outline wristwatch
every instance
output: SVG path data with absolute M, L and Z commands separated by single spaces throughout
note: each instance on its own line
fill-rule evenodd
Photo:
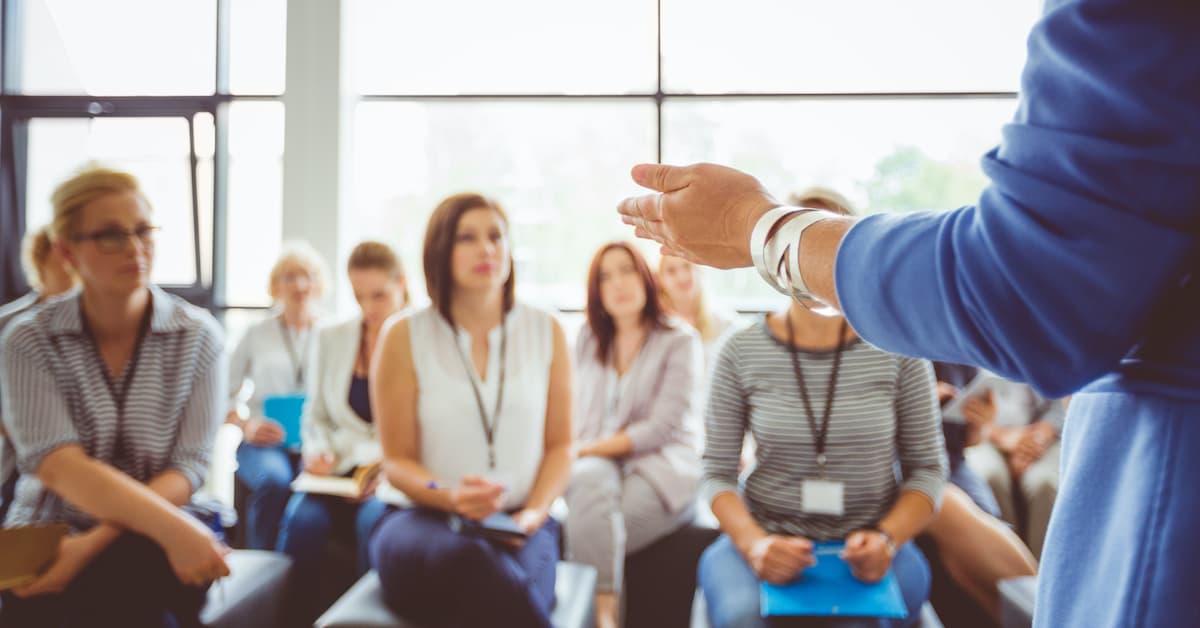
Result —
M 896 552 L 897 548 L 895 540 L 893 536 L 878 525 L 874 525 L 866 526 L 859 529 L 865 531 L 871 531 L 881 535 L 884 539 L 888 548 L 889 553 L 893 556 Z

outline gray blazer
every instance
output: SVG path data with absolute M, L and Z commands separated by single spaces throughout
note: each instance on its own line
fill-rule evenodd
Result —
M 636 473 L 650 483 L 670 510 L 676 511 L 695 500 L 702 472 L 698 450 L 701 414 L 700 399 L 704 369 L 702 344 L 696 332 L 684 324 L 652 330 L 627 374 L 627 387 L 617 406 L 615 426 L 629 437 L 633 444 L 633 453 L 620 462 L 624 473 Z M 602 438 L 609 401 L 608 388 L 609 366 L 596 359 L 597 340 L 585 324 L 575 346 L 575 417 L 577 438 L 583 441 Z

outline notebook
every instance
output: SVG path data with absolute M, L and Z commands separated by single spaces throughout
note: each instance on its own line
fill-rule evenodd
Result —
M 381 464 L 377 462 L 373 464 L 357 467 L 350 477 L 338 476 L 316 475 L 305 472 L 300 473 L 296 479 L 292 482 L 291 487 L 294 492 L 330 495 L 356 499 L 361 497 L 367 488 L 382 470 Z
M 56 558 L 61 539 L 70 531 L 66 524 L 49 524 L 16 527 L 0 529 L 0 575 L 0 591 L 18 588 L 33 583 L 39 575 L 51 566 Z
M 804 570 L 798 579 L 786 585 L 760 584 L 760 608 L 762 617 L 783 616 L 837 616 L 903 618 L 907 617 L 907 610 L 894 574 L 890 570 L 882 580 L 876 583 L 865 583 L 853 577 L 849 565 L 839 556 L 845 545 L 841 542 L 820 542 L 814 544 L 814 554 L 817 560 L 817 565 Z
M 290 395 L 278 395 L 266 397 L 263 402 L 263 413 L 266 417 L 276 421 L 281 424 L 285 432 L 284 447 L 291 450 L 299 449 L 301 442 L 301 418 L 306 397 L 302 394 L 294 394 Z
M 491 515 L 479 523 L 456 515 L 452 516 L 450 522 L 451 528 L 460 533 L 496 541 L 526 540 L 528 536 L 517 524 L 511 516 L 502 512 Z
M 957 396 L 946 404 L 942 410 L 943 421 L 951 423 L 966 423 L 966 418 L 963 414 L 963 407 L 968 399 L 986 395 L 989 390 L 1006 383 L 1004 379 L 984 370 L 980 370 L 974 379 L 966 385 L 958 392 Z

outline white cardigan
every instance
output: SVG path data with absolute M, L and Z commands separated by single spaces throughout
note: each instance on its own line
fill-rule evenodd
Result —
M 362 320 L 357 317 L 351 320 L 324 328 L 319 331 L 308 378 L 308 395 L 302 420 L 302 451 L 305 457 L 327 453 L 335 455 L 335 474 L 344 474 L 355 466 L 367 464 L 380 460 L 382 455 L 374 424 L 363 421 L 349 405 L 349 390 L 361 340 Z

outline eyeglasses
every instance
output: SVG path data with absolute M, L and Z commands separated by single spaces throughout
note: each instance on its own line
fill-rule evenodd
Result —
M 78 241 L 93 241 L 102 253 L 113 254 L 124 251 L 131 237 L 136 237 L 144 248 L 153 248 L 155 241 L 155 237 L 160 228 L 159 226 L 142 225 L 132 230 L 128 230 L 112 227 L 90 232 L 75 235 L 71 240 Z

